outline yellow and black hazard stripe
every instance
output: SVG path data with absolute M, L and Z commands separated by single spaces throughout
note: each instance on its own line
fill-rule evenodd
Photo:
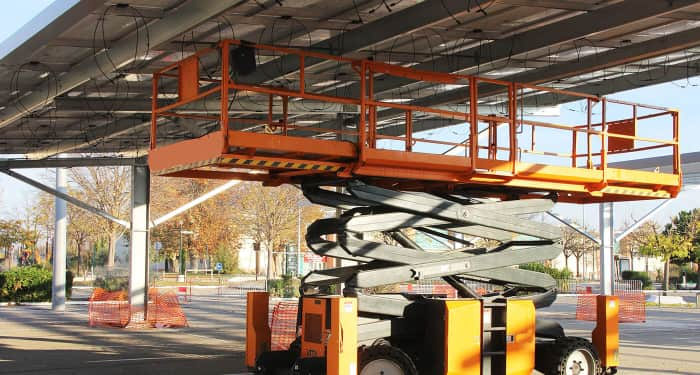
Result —
M 220 163 L 233 164 L 241 166 L 249 166 L 269 168 L 291 169 L 306 170 L 315 170 L 321 172 L 342 172 L 346 167 L 339 165 L 324 164 L 312 161 L 306 162 L 299 162 L 279 161 L 264 159 L 254 159 L 232 158 L 223 158 Z
M 633 196 L 647 197 L 660 198 L 669 198 L 672 196 L 668 191 L 662 190 L 655 191 L 651 190 L 640 189 L 621 187 L 616 187 L 608 186 L 602 190 L 603 193 L 608 194 L 615 194 Z
M 210 165 L 220 163 L 221 157 L 214 158 L 208 159 L 186 164 L 177 165 L 167 169 L 155 172 L 156 175 L 164 175 L 172 173 L 177 172 L 194 169 Z

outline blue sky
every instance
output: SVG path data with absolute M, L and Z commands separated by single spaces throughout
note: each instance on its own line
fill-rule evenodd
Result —
M 618 99 L 679 109 L 681 113 L 681 152 L 700 151 L 700 133 L 697 123 L 700 119 L 700 107 L 698 100 L 700 93 L 700 77 L 686 80 L 622 92 L 611 96 Z M 27 0 L 23 1 L 3 1 L 3 10 L 0 14 L 0 42 L 4 40 L 53 2 L 53 0 Z M 0 179 L 0 217 L 20 217 L 23 208 L 36 192 L 36 190 L 1 174 Z M 558 204 L 554 211 L 593 228 L 597 228 L 598 214 L 598 205 L 572 205 Z M 616 204 L 615 222 L 617 227 L 634 218 L 638 218 L 657 205 L 659 201 L 642 201 Z M 666 221 L 672 215 L 682 209 L 689 209 L 700 206 L 700 194 L 696 191 L 689 191 L 684 193 L 654 218 L 659 221 Z M 579 108 L 579 104 L 570 104 L 562 107 L 562 119 L 570 120 Z M 21 172 L 36 178 L 45 178 L 49 175 L 48 171 L 35 170 Z M 548 140 L 540 140 L 546 145 Z M 543 121 L 556 121 L 552 119 Z
M 31 19 L 37 14 L 55 1 L 53 0 L 27 0 L 23 1 L 2 1 L 3 9 L 0 13 L 0 41 L 3 41 Z

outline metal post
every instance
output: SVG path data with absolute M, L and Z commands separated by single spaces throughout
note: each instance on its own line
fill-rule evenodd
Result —
M 52 310 L 57 311 L 65 311 L 66 289 L 66 260 L 67 238 L 67 209 L 65 200 L 55 197 L 55 227 L 53 259 L 52 298 Z M 66 194 L 67 188 L 67 173 L 65 168 L 56 168 L 56 190 Z
M 273 254 L 273 249 L 269 248 L 266 248 L 267 254 L 267 258 L 266 279 L 266 290 L 269 291 L 271 276 L 272 276 Z
M 600 203 L 600 223 L 599 227 L 600 233 L 600 272 L 601 294 L 604 295 L 613 295 L 613 268 L 614 264 L 613 259 L 613 243 L 614 239 L 613 234 L 613 202 L 607 203 Z
M 301 207 L 298 207 L 298 210 L 297 241 L 296 255 L 297 259 L 297 275 L 301 276 L 303 270 L 301 268 L 301 217 L 302 211 Z
M 183 232 L 182 223 L 180 223 L 179 234 L 179 243 L 180 247 L 179 252 L 179 269 L 178 282 L 184 282 L 185 280 L 185 265 L 184 260 L 183 237 Z
M 130 248 L 129 261 L 130 265 L 129 280 L 129 299 L 132 311 L 143 311 L 143 319 L 147 320 L 148 284 L 148 230 L 150 186 L 150 173 L 147 166 L 137 165 L 132 167 L 132 188 L 131 193 L 132 197 L 131 214 L 130 241 Z

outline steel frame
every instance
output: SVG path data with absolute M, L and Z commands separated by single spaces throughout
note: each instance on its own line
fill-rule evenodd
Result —
M 467 75 L 429 72 L 367 60 L 359 60 L 302 50 L 225 39 L 215 48 L 203 49 L 184 60 L 166 67 L 154 74 L 149 165 L 155 174 L 188 177 L 214 176 L 226 179 L 226 171 L 232 171 L 231 179 L 263 181 L 269 184 L 300 182 L 310 177 L 363 177 L 377 184 L 392 184 L 398 188 L 423 190 L 468 187 L 483 190 L 516 190 L 529 194 L 535 192 L 559 192 L 559 200 L 569 202 L 593 202 L 672 198 L 680 192 L 681 178 L 678 132 L 678 111 L 669 109 L 520 83 L 502 81 Z M 243 83 L 227 74 L 228 79 L 216 79 L 193 73 L 197 61 L 208 54 L 221 54 L 221 72 L 229 72 L 236 68 L 229 59 L 231 50 L 240 46 L 296 58 L 299 66 L 299 89 Z M 386 101 L 374 97 L 374 81 L 378 76 L 403 78 L 419 82 L 467 85 L 469 94 L 467 112 Z M 520 104 L 536 93 L 548 93 L 586 100 L 588 110 L 586 124 L 574 126 L 533 121 L 518 115 Z M 359 115 L 355 129 L 332 129 L 301 126 L 289 120 L 288 101 L 298 98 L 359 107 Z M 308 74 L 305 61 L 312 59 L 350 66 L 357 75 L 361 93 L 359 97 L 331 95 L 311 91 L 306 82 Z M 609 168 L 609 155 L 649 150 L 656 148 L 671 148 L 673 155 L 673 173 L 659 173 Z M 163 117 L 218 121 L 221 129 L 201 137 L 164 146 L 158 145 L 157 129 Z M 412 127 L 416 113 L 468 124 L 470 137 L 463 143 L 415 137 Z M 228 110 L 232 93 L 238 90 L 267 95 L 269 104 L 266 121 L 232 117 Z M 503 87 L 507 115 L 479 114 L 479 84 Z M 661 117 L 671 119 L 672 139 L 657 139 L 637 136 L 634 130 L 640 121 Z M 536 148 L 536 134 L 540 128 L 562 132 L 570 141 L 570 152 L 553 152 Z M 217 115 L 200 116 L 177 112 L 184 106 L 217 95 L 221 106 Z M 173 103 L 163 105 L 157 100 L 159 83 L 164 77 L 178 80 L 180 97 Z M 404 124 L 403 136 L 384 135 L 377 115 L 385 111 L 395 113 Z M 414 151 L 417 143 L 465 148 L 464 156 L 432 154 Z M 522 162 L 523 153 L 569 159 L 569 166 Z M 628 118 L 612 121 L 605 118 L 610 105 L 627 107 L 633 114 Z M 404 144 L 403 150 L 383 149 L 378 140 L 397 140 Z M 281 118 L 276 119 L 272 103 L 279 96 L 284 108 Z M 594 123 L 591 107 L 598 103 L 602 112 L 599 123 Z M 302 128 L 313 135 L 304 137 L 290 134 L 290 130 Z M 251 123 L 252 127 L 242 130 L 232 127 L 231 123 Z M 352 140 L 344 141 L 314 138 L 315 134 Z M 486 132 L 488 144 L 481 144 L 477 136 Z M 251 129 L 264 127 L 268 132 L 255 134 Z M 507 127 L 507 137 L 499 136 L 499 128 Z M 524 140 L 524 129 L 529 129 L 530 140 Z M 638 117 L 640 108 L 649 113 Z M 644 147 L 635 147 L 635 142 L 646 143 Z M 199 90 L 200 83 L 206 84 L 205 89 Z

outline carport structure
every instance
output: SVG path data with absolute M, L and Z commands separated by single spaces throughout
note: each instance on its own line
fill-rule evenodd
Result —
M 353 1 L 295 0 L 145 0 L 117 2 L 100 0 L 57 1 L 0 46 L 0 153 L 6 155 L 2 169 L 124 164 L 133 166 L 131 233 L 131 298 L 133 304 L 144 305 L 147 266 L 149 172 L 141 157 L 147 156 L 152 92 L 151 73 L 227 38 L 305 49 L 352 58 L 366 58 L 429 71 L 470 74 L 600 96 L 629 89 L 695 76 L 700 68 L 700 58 L 696 49 L 700 42 L 700 1 L 630 0 L 619 1 L 567 0 L 497 0 Z M 416 83 L 392 77 L 377 82 L 374 88 L 378 98 L 417 105 L 455 107 L 465 102 L 465 90 L 457 85 Z M 358 110 L 348 105 L 331 106 L 307 101 L 289 104 L 288 115 L 301 125 L 320 127 L 346 126 L 346 119 L 356 115 Z M 299 65 L 272 53 L 257 57 L 258 73 L 251 78 L 255 83 L 283 84 L 299 73 Z M 332 65 L 310 62 L 305 65 L 307 85 L 330 90 L 357 90 Z M 160 142 L 173 142 L 203 135 L 209 124 L 164 120 L 158 127 Z M 247 92 L 232 100 L 228 110 L 253 121 L 267 117 L 268 98 Z M 577 99 L 568 95 L 531 95 L 524 104 L 532 113 Z M 413 131 L 426 131 L 452 126 L 455 122 L 415 118 Z M 400 114 L 378 114 L 385 123 L 381 131 L 388 135 L 399 135 L 402 128 L 391 121 Z M 177 85 L 160 87 L 159 99 L 167 100 L 178 92 Z M 206 103 L 191 110 L 196 114 L 209 111 Z M 218 62 L 203 60 L 204 69 Z M 484 101 L 485 107 L 498 105 Z

